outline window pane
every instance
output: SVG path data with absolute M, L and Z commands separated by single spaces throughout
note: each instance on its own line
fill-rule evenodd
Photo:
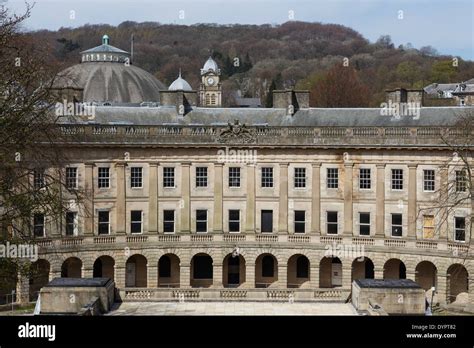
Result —
M 174 187 L 175 185 L 174 180 L 175 172 L 175 168 L 173 167 L 164 167 L 163 170 L 163 186 L 166 187 Z
M 261 213 L 261 232 L 273 232 L 273 211 L 271 210 L 262 210 Z
M 207 167 L 196 167 L 196 187 L 207 187 Z
M 273 168 L 271 167 L 263 167 L 262 170 L 261 183 L 261 187 L 273 187 Z
M 295 168 L 294 171 L 294 187 L 297 188 L 305 188 L 306 186 L 306 168 Z
M 327 188 L 338 188 L 338 168 L 327 168 Z

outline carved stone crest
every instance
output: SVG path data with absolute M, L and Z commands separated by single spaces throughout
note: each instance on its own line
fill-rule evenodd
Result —
M 256 138 L 255 137 L 255 133 L 251 130 L 247 128 L 245 124 L 241 124 L 239 120 L 234 120 L 234 123 L 228 122 L 228 126 L 219 134 L 218 141 L 222 143 L 226 143 L 230 142 L 235 143 L 250 143 L 255 142 Z

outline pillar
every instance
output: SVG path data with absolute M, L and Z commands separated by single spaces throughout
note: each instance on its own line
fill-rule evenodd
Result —
M 120 162 L 115 165 L 116 170 L 117 184 L 116 213 L 116 234 L 126 234 L 126 180 L 125 171 L 126 163 Z
M 446 274 L 440 274 L 439 269 L 438 271 L 436 285 L 436 293 L 438 301 L 441 304 L 446 304 L 447 302 L 448 286 L 448 278 Z
M 376 169 L 377 173 L 376 174 L 376 228 L 375 235 L 381 237 L 385 237 L 385 226 L 384 228 L 385 222 L 385 164 L 377 164 Z
M 81 273 L 82 278 L 92 278 L 93 276 L 93 268 L 85 268 L 83 264 L 82 268 Z
M 474 305 L 474 277 L 473 275 L 469 275 L 468 282 L 469 303 Z
M 20 305 L 29 303 L 29 279 L 26 275 L 22 275 L 19 271 L 18 274 L 18 278 L 16 288 L 16 303 L 20 304 Z
M 319 279 L 320 271 L 319 264 L 312 266 L 314 265 L 310 264 L 310 286 L 312 289 L 319 288 Z
M 345 163 L 344 166 L 345 175 L 344 180 L 345 178 L 344 187 L 344 235 L 353 235 L 353 163 Z
M 312 166 L 312 217 L 311 215 L 312 223 L 311 232 L 317 234 L 321 234 L 320 220 L 320 216 L 321 212 L 320 207 L 320 171 L 321 163 L 313 163 Z
M 148 261 L 147 268 L 147 287 L 150 288 L 154 288 L 158 287 L 158 267 L 157 263 L 153 264 L 150 264 Z
M 375 267 L 374 265 L 374 279 L 381 279 L 385 278 L 383 277 L 384 275 L 384 271 L 383 267 Z
M 223 231 L 223 163 L 215 163 L 214 166 L 214 215 L 213 230 L 216 234 Z
M 181 263 L 180 266 L 180 288 L 190 288 L 190 264 L 185 264 Z
M 84 195 L 85 193 L 84 206 L 85 211 L 84 213 L 85 217 L 84 230 L 84 235 L 89 236 L 94 235 L 94 188 L 93 171 L 94 163 L 85 163 L 85 184 L 84 191 L 85 189 Z
M 248 263 L 246 262 L 245 268 L 246 266 L 245 282 L 243 285 L 244 288 L 250 289 L 255 288 L 255 270 L 256 266 L 255 263 Z
M 278 279 L 277 284 L 278 288 L 287 288 L 287 279 L 288 265 L 286 264 L 281 264 L 279 261 L 278 266 Z
M 350 260 L 343 260 L 346 262 L 343 262 L 342 267 L 342 287 L 347 289 L 351 289 L 352 277 L 352 264 Z
M 181 212 L 181 233 L 190 233 L 190 163 L 182 163 L 181 184 L 182 199 Z M 189 285 L 189 278 L 187 282 Z
M 219 264 L 213 263 L 213 287 L 216 288 L 222 288 L 223 286 L 223 267 L 222 263 Z
M 288 163 L 280 163 L 280 178 L 279 182 L 280 186 L 279 193 L 279 220 L 278 229 L 279 233 L 288 234 Z
M 116 284 L 116 287 L 120 289 L 125 287 L 125 283 L 126 271 L 125 264 L 122 265 L 124 266 L 120 266 L 116 264 L 114 266 L 114 280 Z
M 158 234 L 158 163 L 149 163 L 149 199 L 148 214 L 149 218 L 148 223 L 148 233 L 153 234 Z
M 255 190 L 255 168 L 256 170 L 255 164 L 247 164 L 247 187 L 246 198 L 247 196 L 246 203 L 246 219 L 245 223 L 246 225 L 245 229 L 246 233 L 251 234 L 255 234 L 255 201 L 256 197 Z
M 411 164 L 407 166 L 409 171 L 408 180 L 408 238 L 416 238 L 416 218 L 417 214 L 416 207 L 416 192 L 417 188 L 416 177 L 417 164 Z

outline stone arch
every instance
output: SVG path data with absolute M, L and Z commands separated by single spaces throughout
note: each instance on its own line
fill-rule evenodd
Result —
M 257 258 L 255 262 L 255 288 L 264 288 L 268 287 L 277 282 L 278 278 L 278 259 L 273 254 L 269 253 L 261 253 Z
M 370 258 L 366 257 L 360 257 L 362 258 L 357 258 L 353 260 L 352 264 L 351 277 L 352 280 L 363 279 L 374 279 L 375 273 L 375 267 L 373 262 Z
M 199 252 L 195 253 L 191 259 L 190 274 L 190 285 L 193 287 L 211 287 L 213 284 L 213 266 L 214 260 L 210 254 L 206 253 Z
M 63 263 L 61 267 L 61 277 L 66 278 L 81 278 L 82 276 L 82 260 L 76 257 L 68 257 Z
M 224 258 L 223 263 L 223 276 L 222 283 L 224 287 L 238 287 L 245 283 L 246 279 L 246 262 L 245 258 L 242 254 L 236 255 L 232 253 L 228 253 Z
M 415 268 L 415 280 L 425 291 L 430 289 L 432 287 L 437 287 L 437 272 L 438 272 L 437 268 L 433 262 L 426 260 L 419 262 Z
M 459 263 L 455 263 L 450 265 L 447 271 L 447 297 L 448 303 L 454 302 L 457 296 L 461 293 L 469 293 L 469 274 L 465 266 Z
M 338 287 L 342 286 L 342 280 L 343 270 L 342 263 L 341 259 L 337 257 L 333 257 L 323 256 L 320 261 L 319 276 L 319 288 L 329 288 Z
M 178 288 L 180 285 L 180 258 L 176 254 L 172 253 L 165 253 L 159 257 L 158 262 L 158 287 Z
M 147 278 L 148 272 L 147 268 L 148 260 L 144 255 L 140 254 L 133 254 L 127 259 L 125 269 L 125 287 L 147 287 Z
M 406 279 L 406 267 L 404 263 L 404 262 L 397 258 L 389 258 L 384 264 L 383 275 L 383 279 Z
M 109 278 L 113 280 L 115 279 L 115 259 L 112 257 L 108 255 L 102 255 L 97 258 L 94 262 L 93 269 L 93 276 L 94 278 L 99 277 Z
M 287 288 L 298 288 L 309 285 L 310 277 L 310 259 L 305 255 L 299 253 L 293 255 L 288 259 L 287 270 Z

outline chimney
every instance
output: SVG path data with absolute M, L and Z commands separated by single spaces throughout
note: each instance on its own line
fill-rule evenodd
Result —
M 305 90 L 273 90 L 273 108 L 285 108 L 287 111 L 287 115 L 292 115 L 301 109 L 309 108 L 309 91 Z
M 190 111 L 191 111 L 193 106 L 197 106 L 197 91 L 169 90 L 165 90 L 160 92 L 160 104 L 164 106 L 174 106 L 178 114 L 182 116 L 186 115 Z
M 394 104 L 407 103 L 413 103 L 411 104 L 417 103 L 421 106 L 423 105 L 424 93 L 423 89 L 417 90 L 419 89 L 409 89 L 409 90 L 402 88 L 398 88 L 393 90 L 386 90 L 386 102 Z

